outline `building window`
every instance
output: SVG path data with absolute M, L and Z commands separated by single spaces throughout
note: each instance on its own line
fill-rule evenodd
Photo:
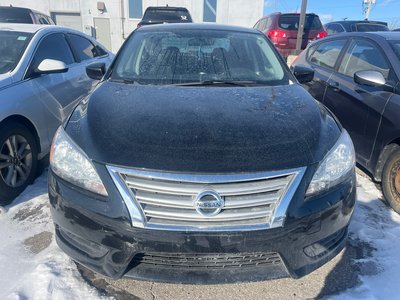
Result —
M 129 2 L 129 18 L 134 19 L 141 19 L 142 17 L 143 12 L 142 9 L 142 0 L 128 0 Z
M 204 22 L 216 22 L 216 16 L 217 4 L 217 0 L 204 0 L 204 7 L 203 18 Z

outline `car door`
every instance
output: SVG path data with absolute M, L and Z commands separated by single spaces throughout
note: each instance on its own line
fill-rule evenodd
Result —
M 308 50 L 306 59 L 310 66 L 314 71 L 314 80 L 310 82 L 305 85 L 306 89 L 319 101 L 322 102 L 324 97 L 327 86 L 327 83 L 336 66 L 339 57 L 346 43 L 345 39 L 333 39 L 312 45 Z
M 363 70 L 375 70 L 381 72 L 389 83 L 395 81 L 395 75 L 386 56 L 378 44 L 369 39 L 359 38 L 354 38 L 349 45 L 336 71 L 333 73 L 328 81 L 328 85 L 324 99 L 324 104 L 337 116 L 341 123 L 349 133 L 354 143 L 358 162 L 365 166 L 367 166 L 379 127 L 379 123 L 381 115 L 388 100 L 392 96 L 392 91 L 386 87 L 374 87 L 357 84 L 354 80 L 354 73 Z
M 47 121 L 48 135 L 49 140 L 51 140 L 57 127 L 64 121 L 78 101 L 80 97 L 74 89 L 74 82 L 77 76 L 76 69 L 76 64 L 71 50 L 67 42 L 63 33 L 52 33 L 42 38 L 37 47 L 26 73 L 25 77 L 27 88 L 32 92 L 32 96 L 41 102 L 44 109 L 44 117 Z M 58 60 L 64 62 L 68 68 L 68 71 L 64 73 L 57 73 L 37 75 L 35 71 L 41 62 L 46 59 Z

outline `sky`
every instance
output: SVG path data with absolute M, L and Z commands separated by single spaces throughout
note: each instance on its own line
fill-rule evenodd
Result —
M 331 21 L 342 20 L 345 18 L 356 20 L 364 19 L 364 16 L 362 12 L 362 0 L 308 0 L 307 12 L 312 12 L 319 15 L 323 24 Z M 394 27 L 396 28 L 400 27 L 400 0 L 376 0 L 376 4 L 372 9 L 369 20 L 386 21 L 390 27 Z M 291 12 L 300 11 L 302 0 L 266 0 L 265 2 L 264 15 L 277 11 L 282 12 Z

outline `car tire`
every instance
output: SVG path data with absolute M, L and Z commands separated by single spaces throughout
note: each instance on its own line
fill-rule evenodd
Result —
M 390 205 L 396 212 L 400 214 L 400 148 L 396 149 L 389 157 L 385 164 L 383 169 L 382 180 L 382 188 L 384 195 L 386 199 Z
M 4 205 L 8 204 L 26 188 L 29 184 L 33 182 L 37 172 L 38 160 L 38 147 L 35 138 L 29 129 L 20 123 L 12 122 L 8 122 L 0 126 L 0 205 Z

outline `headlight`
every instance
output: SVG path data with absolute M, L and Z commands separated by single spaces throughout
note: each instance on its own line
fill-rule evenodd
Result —
M 318 193 L 322 191 L 330 188 L 341 182 L 355 167 L 355 156 L 353 144 L 350 137 L 347 132 L 344 130 L 337 142 L 320 164 L 314 175 L 306 193 L 307 196 Z
M 83 152 L 72 140 L 66 133 L 62 127 L 59 127 L 56 133 L 51 147 L 50 158 L 50 165 L 52 170 L 56 175 L 65 180 L 84 189 L 88 190 L 92 192 L 107 196 L 106 190 L 93 165 Z

